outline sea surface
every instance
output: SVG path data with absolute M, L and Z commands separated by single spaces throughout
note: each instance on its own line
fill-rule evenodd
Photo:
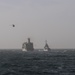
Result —
M 24 52 L 21 50 L 0 50 L 0 75 L 75 75 L 75 50 L 73 49 L 71 49 L 67 50 L 69 49 L 64 49 L 60 50 L 60 49 L 58 50 L 54 49 L 56 50 L 46 51 L 48 52 L 42 51 L 36 51 L 28 52 Z

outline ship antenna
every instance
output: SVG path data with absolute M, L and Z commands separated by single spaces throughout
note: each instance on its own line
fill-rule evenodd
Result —
M 47 40 L 45 40 L 46 45 L 47 44 Z

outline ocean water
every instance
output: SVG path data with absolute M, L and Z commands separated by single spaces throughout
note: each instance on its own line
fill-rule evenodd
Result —
M 24 52 L 20 50 L 0 50 L 0 75 L 75 75 L 75 50 L 68 50 L 62 49 L 64 50 L 52 50 L 47 52 L 41 51 L 25 52 Z

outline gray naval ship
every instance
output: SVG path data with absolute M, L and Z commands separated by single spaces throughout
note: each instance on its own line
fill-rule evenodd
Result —
M 22 51 L 33 51 L 34 49 L 33 44 L 34 43 L 30 42 L 30 38 L 28 38 L 28 42 L 24 42 L 22 45 Z
M 52 49 L 50 49 L 48 44 L 47 41 L 48 40 L 46 40 L 44 48 L 44 51 L 50 51 Z
M 34 51 L 33 43 L 31 41 L 30 43 L 30 38 L 28 38 L 28 42 L 24 42 L 22 45 L 22 51 Z M 47 45 L 47 40 L 44 47 L 44 49 L 39 50 L 38 48 L 38 51 L 50 51 L 51 49 L 50 50 L 48 43 Z M 36 49 L 35 48 L 35 50 L 36 50 Z

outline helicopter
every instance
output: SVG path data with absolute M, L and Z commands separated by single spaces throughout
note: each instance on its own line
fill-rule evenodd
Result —
M 12 23 L 12 27 L 15 27 L 14 23 L 13 25 Z

